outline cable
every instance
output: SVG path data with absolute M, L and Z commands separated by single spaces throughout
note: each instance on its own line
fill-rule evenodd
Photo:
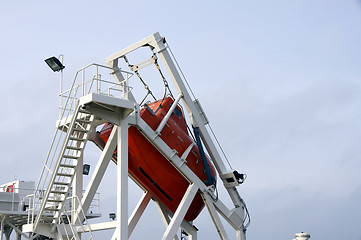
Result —
M 212 134 L 216 141 L 220 149 L 228 164 L 231 170 L 232 169 L 233 169 L 224 151 L 217 138 L 213 130 L 214 129 L 212 129 L 210 124 L 208 124 L 210 131 L 211 129 Z
M 195 95 L 192 90 L 186 78 L 177 61 L 172 51 L 168 42 L 167 41 L 167 46 L 171 54 L 171 55 L 175 62 L 183 78 L 184 79 L 186 84 L 187 84 L 188 88 L 190 91 L 194 99 L 196 99 Z M 230 168 L 233 169 L 225 153 L 216 136 L 212 129 L 210 124 L 208 124 L 213 136 L 215 139 L 218 145 Z
M 166 43 L 168 48 L 170 52 L 172 57 L 176 64 L 178 69 L 180 72 L 188 87 L 188 88 L 190 91 L 194 99 L 196 99 L 196 98 L 186 78 L 177 61 L 172 51 L 168 42 Z
M 245 232 L 250 225 L 251 223 L 251 220 L 249 212 L 245 202 L 241 197 L 239 197 L 242 203 L 243 203 L 244 209 L 246 213 L 246 217 L 244 219 L 242 224 L 244 225 L 244 230 Z M 245 223 L 248 218 L 248 220 L 246 224 L 243 223 Z

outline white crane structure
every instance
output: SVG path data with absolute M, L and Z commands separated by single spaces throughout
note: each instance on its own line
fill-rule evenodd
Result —
M 230 239 L 245 240 L 249 217 L 246 206 L 237 189 L 244 179 L 244 175 L 226 167 L 221 152 L 208 127 L 209 122 L 199 100 L 194 97 L 165 39 L 158 32 L 106 58 L 106 66 L 91 64 L 78 71 L 70 90 L 60 92 L 60 118 L 57 122 L 57 130 L 37 187 L 34 194 L 30 196 L 28 222 L 22 229 L 23 233 L 28 233 L 29 239 L 41 235 L 56 239 L 93 239 L 92 232 L 114 229 L 113 239 L 124 240 L 130 237 L 151 199 L 155 202 L 167 227 L 161 239 L 165 240 L 178 239 L 177 232 L 180 228 L 193 240 L 197 240 L 197 229 L 192 222 L 184 219 L 197 193 L 201 196 L 217 231 L 221 239 Z M 139 183 L 144 192 L 137 206 L 128 219 L 128 182 L 130 177 L 137 183 L 137 180 L 129 175 L 129 150 L 128 140 L 130 127 L 135 127 L 154 147 L 188 182 L 188 186 L 175 212 L 170 211 L 152 192 Z M 201 144 L 210 158 L 233 204 L 229 208 L 217 195 L 215 185 L 207 184 L 198 177 L 187 164 L 186 160 L 194 144 L 187 149 L 181 156 L 161 138 L 161 134 L 177 105 L 182 105 L 189 125 L 197 130 Z M 154 94 L 139 73 L 155 63 L 160 73 L 165 87 L 171 87 L 165 79 L 165 75 L 170 79 L 175 90 L 174 103 L 155 130 L 148 125 L 140 115 L 144 98 L 142 102 L 137 101 L 130 83 L 131 78 L 139 77 L 147 91 L 146 97 L 150 97 Z M 107 222 L 89 224 L 86 220 L 86 214 L 102 180 L 111 160 L 117 163 L 116 201 L 117 205 L 116 220 Z M 82 193 L 83 183 L 83 156 L 87 141 L 91 141 L 101 148 L 102 152 L 84 194 Z M 100 142 L 96 127 L 109 122 L 114 125 L 107 142 Z M 128 60 L 128 55 L 133 54 L 137 51 L 149 51 L 152 57 L 138 64 L 131 65 Z M 235 230 L 231 237 L 226 231 L 224 224 L 228 224 Z M 131 69 L 126 71 L 120 67 L 120 61 Z M 105 80 L 106 73 L 101 75 L 99 71 L 107 71 L 110 80 Z M 92 70 L 96 70 L 92 77 L 87 78 L 87 74 Z M 72 202 L 70 210 L 66 205 L 66 201 Z M 73 192 L 69 200 L 69 191 Z M 161 67 L 165 70 L 163 75 Z

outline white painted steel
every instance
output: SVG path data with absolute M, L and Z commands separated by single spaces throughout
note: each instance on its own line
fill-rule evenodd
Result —
M 174 215 L 168 212 L 170 211 L 165 207 L 165 205 L 158 201 L 155 201 L 155 203 L 161 216 L 161 217 L 166 228 L 168 228 L 169 225 L 171 220 L 170 219 L 171 215 L 172 216 Z M 174 236 L 174 240 L 179 240 L 178 236 Z
M 162 238 L 162 240 L 171 240 L 175 237 L 176 233 L 180 226 L 183 220 L 185 215 L 189 208 L 189 207 L 193 200 L 198 190 L 198 187 L 194 184 L 190 184 L 181 201 L 177 209 Z
M 180 100 L 183 96 L 183 95 L 181 92 L 174 101 L 172 105 L 165 116 L 162 120 L 155 132 L 156 132 L 157 135 L 161 135 L 160 134 L 164 127 L 166 123 L 167 123 L 173 112 L 177 106 Z
M 74 178 L 72 186 L 72 196 L 76 196 L 79 199 L 81 199 L 83 194 L 83 165 L 84 163 L 83 158 L 83 154 L 82 152 L 80 156 L 78 159 L 77 167 L 75 168 L 74 173 Z M 76 224 L 77 216 L 77 211 L 78 207 L 81 207 L 76 200 L 72 205 L 72 216 L 71 220 L 73 221 L 73 224 Z M 81 142 L 77 142 L 76 145 L 77 148 L 81 147 Z
M 204 124 L 205 122 L 205 114 L 198 102 L 197 107 L 191 97 L 183 81 L 181 76 L 178 71 L 177 68 L 172 59 L 165 44 L 165 39 L 161 37 L 159 33 L 156 33 L 152 35 L 151 41 L 148 44 L 154 47 L 158 52 L 177 90 L 177 92 L 183 94 L 183 102 L 189 114 L 192 121 L 192 125 L 199 128 L 200 135 L 205 146 L 219 174 L 221 175 L 224 173 L 228 172 L 218 151 L 209 133 Z M 234 188 L 227 188 L 226 186 L 227 191 L 236 207 L 243 206 L 243 204 L 240 200 L 239 192 Z
M 23 233 L 22 232 L 21 230 L 9 221 L 8 222 L 5 218 L 6 225 L 7 223 L 16 233 L 16 237 L 17 239 L 21 239 L 21 235 L 22 236 L 27 239 L 29 239 L 28 236 Z
M 87 232 L 91 231 L 93 232 L 107 230 L 116 229 L 118 224 L 117 221 L 109 221 L 111 222 L 106 222 L 90 224 L 85 226 L 75 226 L 75 229 L 79 232 Z
M 182 162 L 185 163 L 187 162 L 186 159 L 191 151 L 194 145 L 195 145 L 194 141 L 193 144 L 192 142 L 184 152 L 181 157 Z
M 174 214 L 168 209 L 162 203 L 158 201 L 155 201 L 155 203 L 163 220 L 165 227 L 169 227 L 168 226 L 170 222 L 170 218 L 172 218 Z M 193 226 L 192 223 L 185 220 L 183 220 L 181 224 L 181 228 L 188 234 L 188 239 L 191 240 L 197 240 L 197 233 L 198 229 Z M 174 239 L 178 239 L 177 235 L 176 237 L 175 235 Z
M 74 178 L 79 159 L 80 159 L 88 138 L 88 133 L 91 128 L 91 124 L 95 116 L 88 114 L 84 115 L 78 104 L 72 118 L 72 120 L 60 151 L 58 159 L 56 163 L 50 179 L 49 179 L 45 193 L 41 203 L 37 217 L 35 218 L 33 231 L 36 232 L 37 226 L 43 218 L 42 214 L 45 210 L 50 211 L 54 211 L 53 223 L 57 223 L 59 219 L 65 203 L 66 195 Z M 61 194 L 56 191 L 60 186 L 64 186 L 64 190 Z M 79 120 L 83 119 L 87 115 L 87 122 L 82 122 L 79 125 Z M 79 147 L 77 149 L 73 149 L 74 144 Z M 71 140 L 75 137 L 80 140 Z M 47 207 L 51 203 L 51 208 Z M 55 189 L 56 193 L 52 193 Z
M 117 143 L 118 143 L 117 148 L 117 220 L 118 224 L 117 229 L 117 234 L 116 236 L 117 240 L 123 240 L 128 239 L 128 135 L 129 121 L 125 119 L 121 121 L 121 122 L 118 128 Z
M 130 237 L 133 231 L 141 217 L 147 206 L 152 196 L 151 195 L 149 192 L 145 192 L 139 202 L 129 219 L 128 222 L 128 238 Z
M 79 217 L 79 213 L 83 210 L 85 212 L 87 212 L 96 193 L 102 179 L 108 166 L 114 150 L 116 146 L 117 142 L 117 131 L 118 127 L 114 126 L 112 131 L 106 144 L 103 150 L 99 160 L 94 170 L 94 172 L 90 181 L 87 186 L 86 190 L 82 199 L 82 205 L 83 209 L 78 208 L 77 213 L 78 213 L 77 217 Z

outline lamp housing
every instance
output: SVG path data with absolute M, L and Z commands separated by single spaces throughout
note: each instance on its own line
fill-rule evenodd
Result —
M 51 57 L 45 60 L 45 61 L 50 68 L 55 72 L 59 71 L 65 68 L 58 58 L 57 58 L 53 56 L 54 57 Z

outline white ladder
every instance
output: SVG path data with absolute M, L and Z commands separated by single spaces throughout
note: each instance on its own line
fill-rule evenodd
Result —
M 94 119 L 94 115 L 82 109 L 78 103 L 73 114 L 71 121 L 67 127 L 67 132 L 61 149 L 59 152 L 59 156 L 54 168 L 51 171 L 52 173 L 48 183 L 47 188 L 42 198 L 41 204 L 33 225 L 33 229 L 35 232 L 39 222 L 58 223 L 63 211 L 67 194 L 70 189 L 78 164 L 79 159 L 82 155 L 84 148 L 86 144 L 91 126 Z M 44 214 L 44 212 L 51 213 L 49 214 Z

